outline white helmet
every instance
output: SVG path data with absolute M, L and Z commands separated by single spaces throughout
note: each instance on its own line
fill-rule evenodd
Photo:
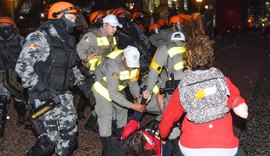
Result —
M 177 41 L 181 41 L 185 42 L 186 41 L 185 36 L 182 32 L 178 31 L 174 32 L 171 36 L 171 40 Z

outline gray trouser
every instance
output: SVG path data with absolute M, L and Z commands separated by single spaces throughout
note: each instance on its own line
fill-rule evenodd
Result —
M 71 92 L 67 92 L 64 94 L 58 95 L 61 100 L 61 104 L 56 107 L 50 111 L 46 113 L 38 119 L 44 126 L 45 128 L 45 132 L 41 135 L 47 135 L 51 141 L 55 143 L 56 145 L 55 151 L 57 155 L 62 155 L 65 150 L 69 148 L 70 144 L 70 142 L 74 140 L 73 139 L 72 137 L 76 135 L 77 131 L 77 127 L 76 123 L 77 117 L 76 110 L 73 103 L 73 96 Z M 34 102 L 35 107 L 39 107 L 43 104 L 38 99 L 34 99 L 35 103 Z
M 114 117 L 115 116 L 117 127 L 117 128 L 121 128 L 125 126 L 127 123 L 127 117 L 128 109 L 122 107 L 113 102 L 108 101 L 93 89 L 94 97 L 95 95 L 96 101 L 95 110 L 98 117 L 97 121 L 98 121 L 99 128 L 99 132 L 101 137 L 108 137 L 112 135 L 112 121 Z

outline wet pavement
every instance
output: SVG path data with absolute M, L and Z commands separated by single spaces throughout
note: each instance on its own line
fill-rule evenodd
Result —
M 236 118 L 235 131 L 240 140 L 240 145 L 247 154 L 249 156 L 270 156 L 270 139 L 269 135 L 270 129 L 270 41 L 263 35 L 259 34 L 246 34 L 242 35 L 236 34 L 229 34 L 216 41 L 216 49 L 215 53 L 216 59 L 216 67 L 220 68 L 239 88 L 243 97 L 246 98 L 250 113 L 247 121 Z M 5 138 L 0 140 L 0 156 L 23 156 L 29 148 L 34 144 L 36 139 L 31 130 L 27 126 L 17 127 L 16 122 L 17 117 L 12 104 L 10 104 L 9 113 L 10 118 L 7 122 L 5 134 Z M 79 133 L 79 146 L 73 155 L 78 156 L 99 156 L 101 153 L 101 143 L 97 134 L 88 131 L 83 128 L 86 120 L 78 121 Z M 91 111 L 88 107 L 85 113 L 89 116 Z M 146 116 L 146 118 L 151 118 L 151 116 Z M 76 97 L 74 102 L 78 101 Z

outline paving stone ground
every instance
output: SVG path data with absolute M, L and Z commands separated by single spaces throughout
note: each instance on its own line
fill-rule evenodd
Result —
M 249 117 L 247 121 L 236 118 L 235 131 L 240 138 L 241 146 L 248 155 L 249 156 L 270 156 L 270 139 L 269 135 L 270 131 L 270 74 L 270 45 L 264 33 L 264 35 L 253 33 L 248 34 L 230 34 L 222 37 L 222 40 L 216 40 L 216 50 L 215 54 L 216 58 L 216 62 L 215 66 L 222 70 L 226 76 L 230 77 L 233 82 L 240 88 L 242 96 L 246 99 L 249 106 Z M 16 122 L 17 117 L 12 105 L 10 103 L 9 113 L 10 118 L 7 123 L 6 128 L 5 138 L 0 140 L 0 156 L 22 156 L 34 143 L 36 139 L 31 130 L 27 126 L 17 127 Z M 78 122 L 79 130 L 79 146 L 73 155 L 78 156 L 99 156 L 101 153 L 101 144 L 98 135 L 85 130 L 83 127 L 86 121 L 84 120 Z M 87 107 L 86 114 L 90 114 L 91 110 Z M 146 116 L 146 119 L 152 118 L 152 116 Z

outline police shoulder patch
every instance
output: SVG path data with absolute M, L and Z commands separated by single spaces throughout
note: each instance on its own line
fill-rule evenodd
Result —
M 38 44 L 37 44 L 34 42 L 29 42 L 27 45 L 27 47 L 34 51 L 38 48 Z

